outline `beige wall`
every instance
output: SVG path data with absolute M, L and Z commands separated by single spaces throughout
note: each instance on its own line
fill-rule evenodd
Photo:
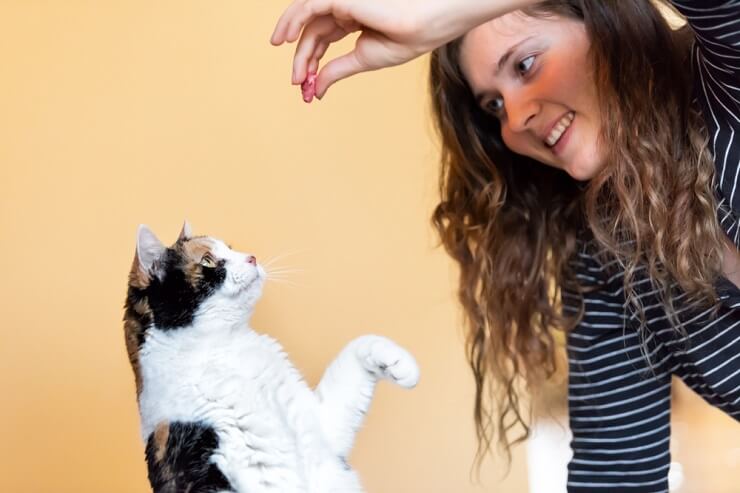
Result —
M 149 223 L 166 241 L 173 241 L 184 218 L 191 220 L 197 232 L 219 236 L 262 259 L 294 251 L 280 263 L 298 269 L 288 284 L 268 285 L 253 326 L 279 338 L 312 384 L 346 340 L 370 330 L 391 336 L 412 350 L 423 369 L 419 387 L 409 393 L 386 385 L 380 388 L 352 459 L 370 492 L 525 492 L 523 449 L 516 449 L 511 475 L 501 481 L 502 468 L 488 464 L 483 475 L 485 488 L 471 485 L 468 475 L 474 449 L 471 418 L 472 386 L 463 357 L 452 265 L 436 244 L 427 220 L 436 198 L 436 154 L 426 110 L 425 59 L 400 68 L 362 75 L 335 87 L 321 103 L 306 106 L 289 80 L 293 47 L 272 48 L 267 41 L 285 0 L 156 1 L 6 0 L 0 3 L 0 282 L 0 405 L 2 491 L 99 493 L 147 491 L 131 370 L 125 356 L 121 319 L 127 272 L 132 258 L 137 223 Z

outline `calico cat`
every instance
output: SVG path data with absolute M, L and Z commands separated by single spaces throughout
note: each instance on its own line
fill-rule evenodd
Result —
M 267 275 L 254 256 L 235 251 L 216 238 L 192 235 L 186 222 L 175 244 L 166 248 L 146 226 L 139 226 L 135 257 L 130 274 L 124 320 L 126 345 L 134 372 L 149 479 L 155 493 L 362 492 L 357 475 L 345 462 L 368 407 L 378 378 L 387 378 L 408 389 L 416 385 L 419 374 L 415 359 L 398 345 L 383 337 L 367 335 L 350 342 L 330 364 L 315 391 L 309 388 L 276 341 L 249 328 L 249 320 Z

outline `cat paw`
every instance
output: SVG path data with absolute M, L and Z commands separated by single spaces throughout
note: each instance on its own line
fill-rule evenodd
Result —
M 386 378 L 405 388 L 414 388 L 419 381 L 419 369 L 415 359 L 410 353 L 389 339 L 379 336 L 367 335 L 355 340 L 357 355 L 366 370 L 379 378 Z

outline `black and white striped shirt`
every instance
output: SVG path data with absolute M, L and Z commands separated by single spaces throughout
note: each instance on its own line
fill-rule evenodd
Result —
M 740 290 L 726 278 L 720 278 L 717 287 L 722 302 L 717 317 L 711 319 L 709 311 L 695 312 L 680 308 L 680 299 L 675 302 L 688 337 L 681 337 L 667 321 L 660 302 L 650 288 L 649 279 L 641 278 L 636 284 L 645 283 L 644 289 L 636 287 L 646 311 L 647 330 L 639 335 L 637 322 L 625 305 L 622 273 L 612 274 L 614 266 L 598 263 L 586 249 L 574 259 L 580 281 L 601 284 L 600 290 L 584 295 L 585 314 L 580 325 L 568 336 L 570 425 L 573 433 L 573 457 L 569 465 L 568 492 L 668 492 L 671 376 L 676 375 L 707 401 L 740 421 Z M 717 172 L 716 181 L 719 202 L 718 215 L 724 231 L 740 247 L 740 87 L 740 0 L 674 0 L 674 4 L 688 20 L 696 35 L 697 42 L 692 51 L 692 63 L 695 76 L 695 103 L 701 107 L 708 130 Z M 566 310 L 575 306 L 564 292 L 563 299 Z M 652 366 L 648 365 L 641 348 L 645 348 Z

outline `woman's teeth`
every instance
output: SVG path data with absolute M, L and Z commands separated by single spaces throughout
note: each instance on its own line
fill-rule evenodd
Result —
M 547 138 L 546 143 L 549 147 L 553 147 L 560 139 L 564 133 L 570 126 L 575 116 L 573 112 L 570 112 L 561 119 L 555 126 Z

